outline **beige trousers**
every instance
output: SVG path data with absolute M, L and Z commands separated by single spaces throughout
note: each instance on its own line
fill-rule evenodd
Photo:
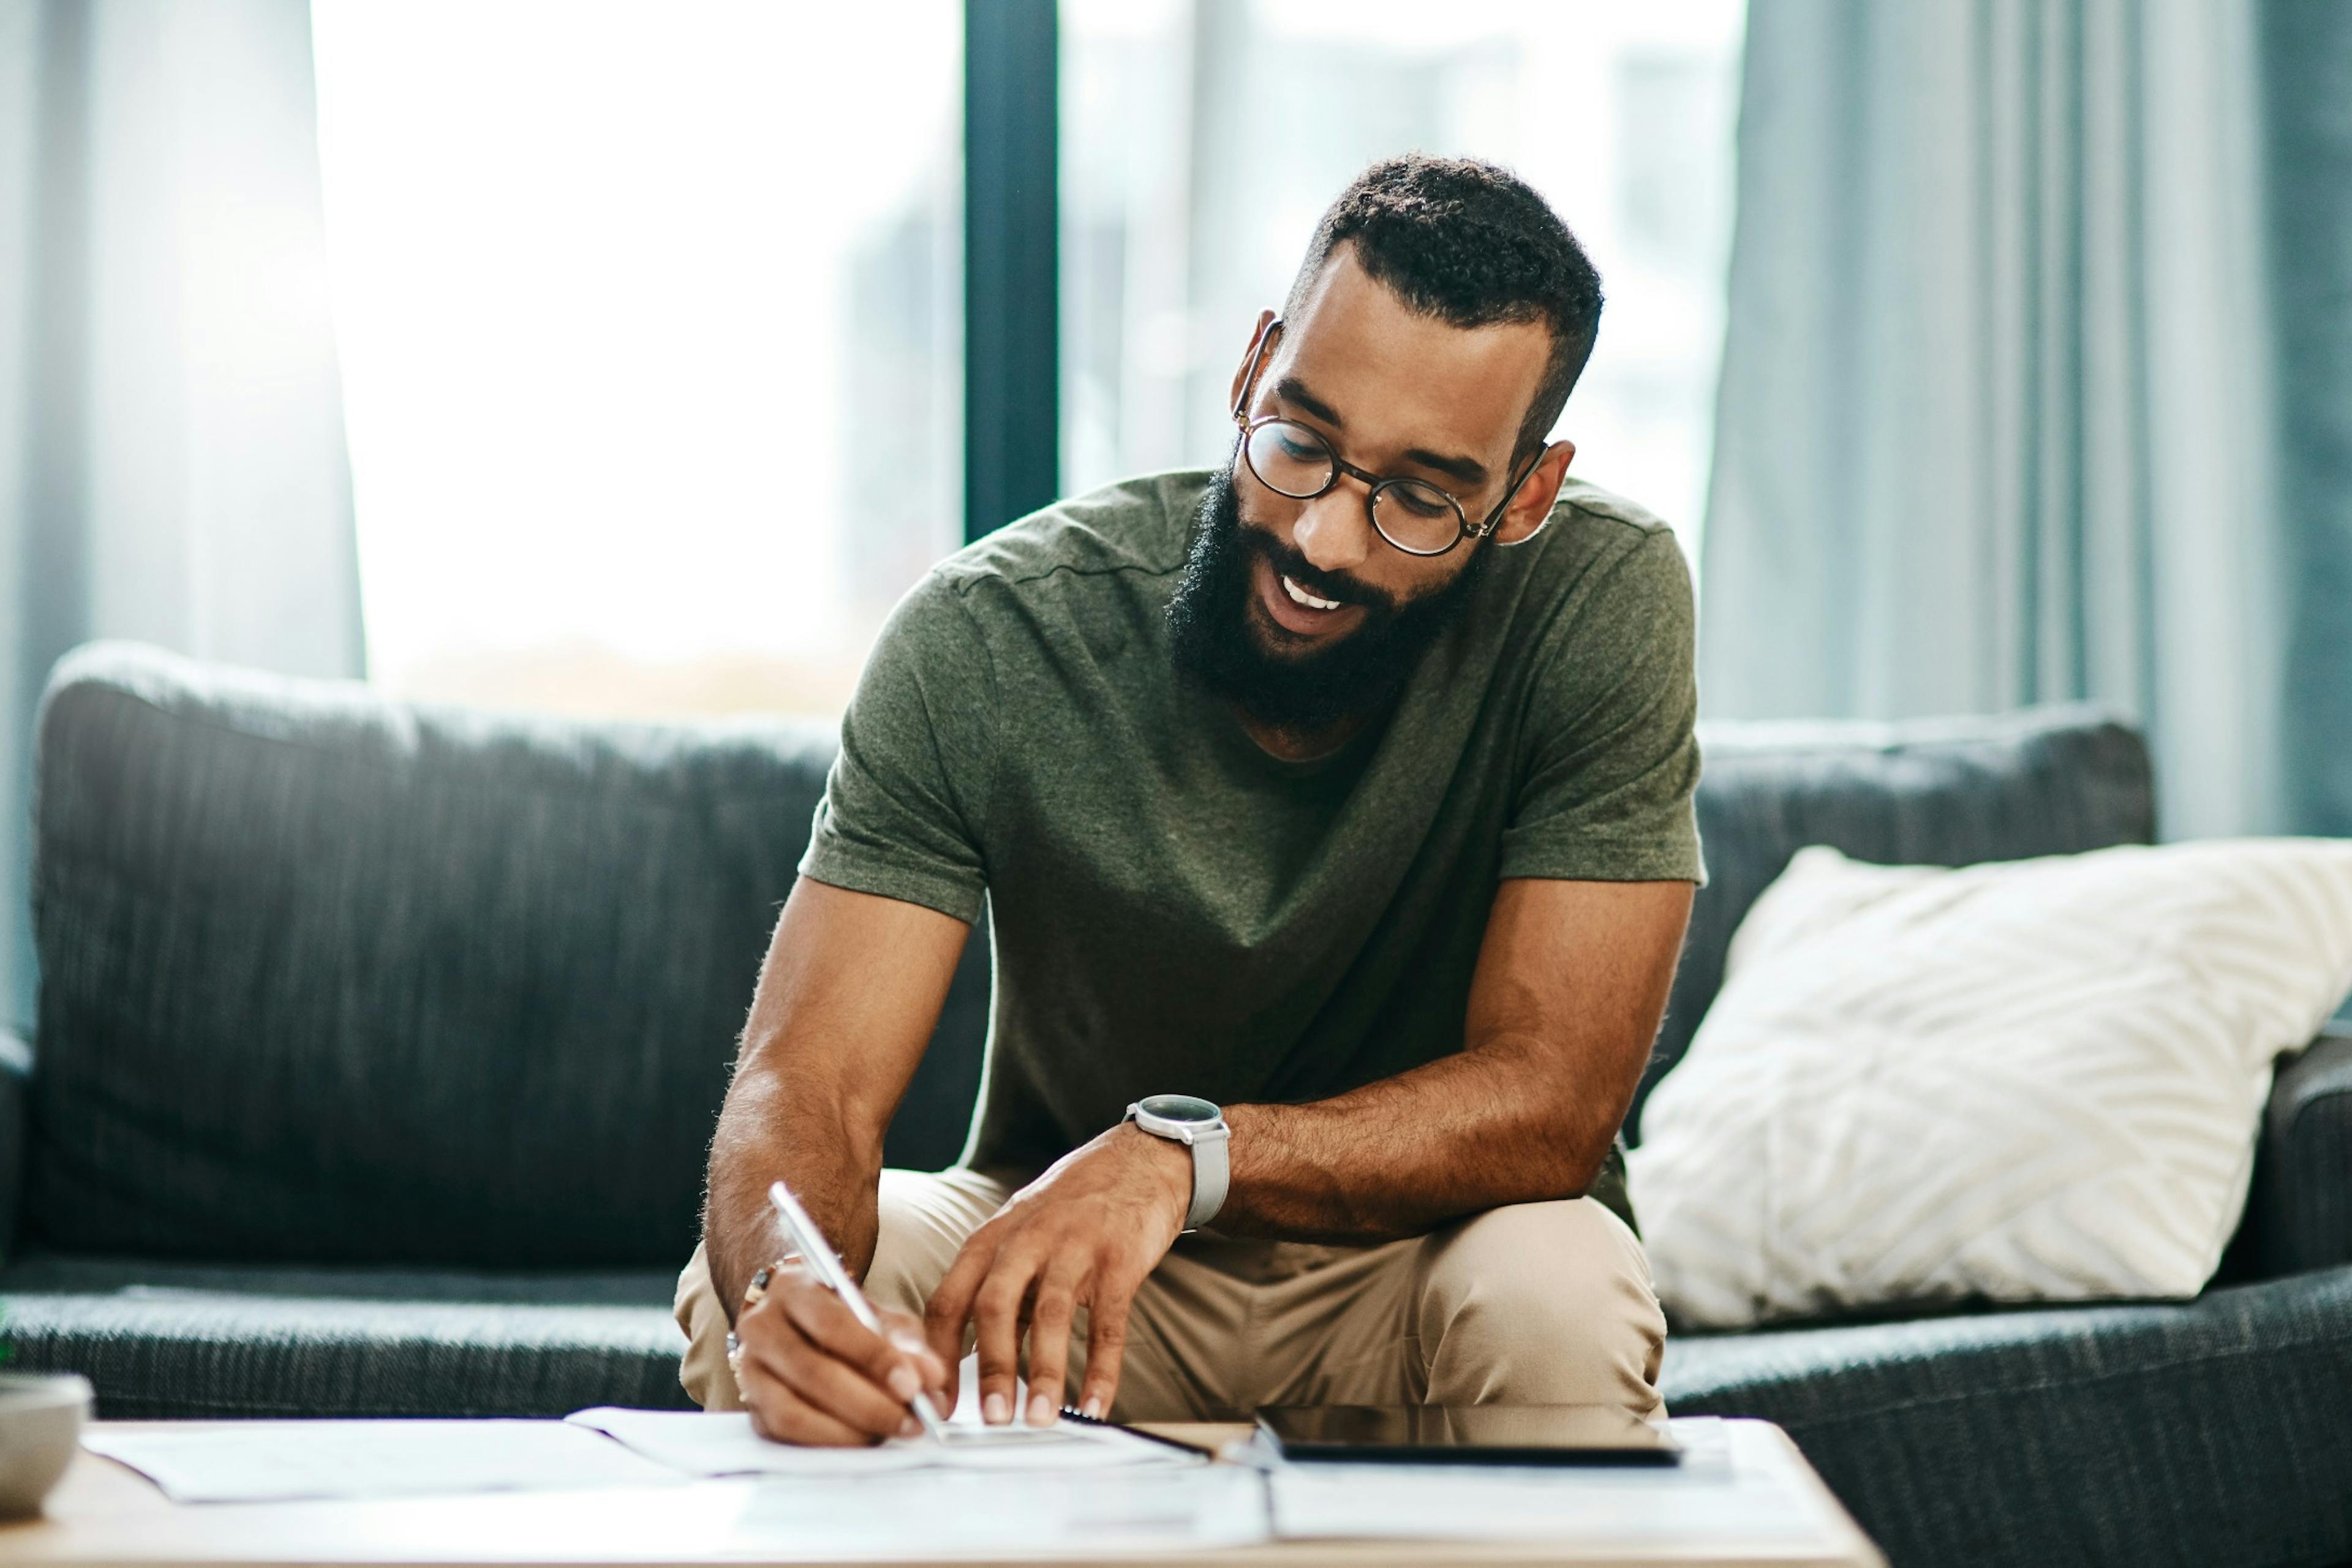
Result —
M 1136 1296 L 1113 1417 L 1126 1421 L 1229 1419 L 1264 1405 L 1602 1403 L 1647 1416 L 1661 1413 L 1656 1380 L 1666 1328 L 1639 1239 L 1601 1203 L 1580 1199 L 1503 1206 L 1402 1242 L 1354 1247 L 1183 1236 Z M 919 1315 L 966 1237 L 1001 1206 L 1013 1188 L 982 1173 L 883 1171 L 879 1189 L 879 1239 L 865 1287 L 875 1301 Z M 680 1366 L 682 1385 L 706 1409 L 741 1407 L 725 1354 L 726 1321 L 699 1247 L 680 1276 L 675 1311 L 690 1342 Z M 1074 1391 L 1084 1374 L 1083 1310 L 1066 1379 Z

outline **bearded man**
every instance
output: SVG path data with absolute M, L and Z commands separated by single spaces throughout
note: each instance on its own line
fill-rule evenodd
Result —
M 1123 1420 L 1208 1418 L 1269 1404 L 1603 1403 L 1651 1416 L 1665 1328 L 1629 1210 L 1615 1138 L 1661 1019 L 1696 883 L 1693 611 L 1686 566 L 1668 529 L 1626 501 L 1566 478 L 1573 445 L 1546 440 L 1594 342 L 1600 280 L 1565 224 L 1516 176 L 1482 163 L 1410 157 L 1370 167 L 1325 215 L 1281 314 L 1259 316 L 1231 384 L 1236 447 L 1225 467 L 1124 482 L 1023 519 L 941 563 L 894 613 L 860 679 L 807 853 L 765 962 L 711 1152 L 704 1241 L 680 1279 L 684 1384 L 709 1408 L 748 1407 L 760 1432 L 797 1444 L 861 1444 L 906 1431 L 919 1390 L 952 1408 L 951 1369 L 972 1342 L 983 1420 L 1049 1423 L 1065 1404 Z M 992 926 L 995 992 L 983 1091 L 963 1161 L 940 1174 L 882 1169 L 883 1132 L 929 1039 L 983 893 Z M 780 1177 L 799 1194 L 883 1313 L 872 1332 L 779 1244 L 764 1193 Z

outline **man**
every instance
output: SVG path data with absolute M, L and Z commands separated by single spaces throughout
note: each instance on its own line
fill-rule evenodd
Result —
M 1271 1403 L 1606 1402 L 1650 1415 L 1664 1327 L 1625 1205 L 1614 1139 L 1660 1020 L 1696 879 L 1692 601 L 1680 550 L 1663 524 L 1590 486 L 1563 487 L 1573 446 L 1545 440 L 1593 343 L 1600 282 L 1570 232 L 1525 184 L 1488 164 L 1409 157 L 1370 168 L 1326 214 L 1281 316 L 1261 315 L 1232 382 L 1237 447 L 1227 468 L 1129 481 L 1025 518 L 943 563 L 898 607 L 861 678 L 808 851 L 766 960 L 712 1149 L 704 1243 L 680 1279 L 686 1386 L 709 1407 L 745 1406 L 771 1438 L 857 1444 L 907 1430 L 919 1388 L 952 1407 L 951 1369 L 972 1336 L 984 1420 L 1048 1422 L 1065 1403 L 1125 1419 L 1201 1417 Z M 997 965 L 988 1069 L 973 1134 L 961 1167 L 937 1175 L 881 1170 L 884 1130 L 924 1047 L 985 890 Z M 780 1248 L 763 1194 L 779 1176 L 794 1187 L 885 1313 L 874 1334 Z

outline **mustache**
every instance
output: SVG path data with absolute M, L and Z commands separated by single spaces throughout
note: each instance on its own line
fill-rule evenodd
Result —
M 1238 531 L 1248 547 L 1266 558 L 1274 569 L 1316 597 L 1339 603 L 1358 605 L 1380 613 L 1392 614 L 1400 607 L 1393 596 L 1344 574 L 1327 572 L 1313 565 L 1303 554 L 1270 531 L 1242 520 Z

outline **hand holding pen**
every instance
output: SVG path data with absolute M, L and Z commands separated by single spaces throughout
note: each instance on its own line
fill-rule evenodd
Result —
M 760 1300 L 739 1313 L 731 1359 L 756 1429 L 772 1439 L 802 1444 L 853 1447 L 890 1436 L 944 1435 L 938 1405 L 925 1389 L 946 1395 L 948 1371 L 923 1342 L 920 1321 L 906 1313 L 875 1308 L 790 1190 L 779 1181 L 769 1191 L 785 1248 L 799 1255 L 780 1265 Z

